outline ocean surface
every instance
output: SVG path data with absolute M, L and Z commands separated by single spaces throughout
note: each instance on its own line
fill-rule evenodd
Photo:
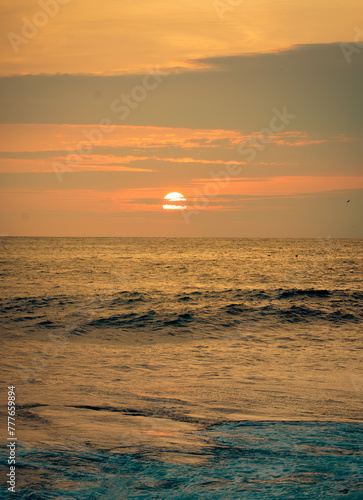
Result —
M 17 499 L 116 499 L 120 498 L 183 499 L 311 499 L 363 499 L 362 445 L 363 411 L 362 327 L 363 323 L 363 239 L 354 239 L 93 238 L 0 238 L 2 373 L 3 396 L 1 410 L 4 476 L 7 472 L 6 394 L 8 385 L 16 387 Z

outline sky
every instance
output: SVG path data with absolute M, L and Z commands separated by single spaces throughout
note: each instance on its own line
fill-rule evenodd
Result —
M 363 120 L 363 5 L 361 0 L 173 0 L 103 0 L 2 0 L 0 8 L 1 29 L 0 108 L 0 236 L 120 236 L 315 237 L 363 237 Z M 164 195 L 175 190 L 186 197 L 186 210 L 163 210 Z

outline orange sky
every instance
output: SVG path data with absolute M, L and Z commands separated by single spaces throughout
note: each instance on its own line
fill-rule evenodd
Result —
M 297 44 L 324 43 L 353 40 L 354 30 L 358 20 L 363 18 L 363 3 L 359 0 L 268 0 L 244 0 L 232 8 L 234 2 L 209 0 L 135 0 L 131 2 L 116 0 L 107 0 L 101 3 L 96 0 L 63 0 L 58 2 L 58 13 L 47 22 L 37 15 L 41 9 L 37 1 L 23 0 L 2 0 L 0 10 L 3 35 L 0 39 L 0 46 L 3 59 L 1 75 L 31 73 L 93 73 L 100 74 L 144 71 L 146 66 L 185 67 L 191 59 L 220 55 L 277 50 Z M 26 43 L 14 43 L 20 51 L 17 55 L 13 49 L 8 36 L 9 32 L 21 36 L 25 18 L 32 22 L 34 15 L 36 21 L 44 26 L 35 26 L 36 34 Z M 48 0 L 51 4 L 56 0 Z
M 0 104 L 3 111 L 0 124 L 0 234 L 16 235 L 191 236 L 346 236 L 363 237 L 360 213 L 363 207 L 361 78 L 363 73 L 363 23 L 363 3 L 359 0 L 244 0 L 240 2 L 205 0 L 146 1 L 96 0 L 3 0 L 0 7 L 2 65 L 0 71 Z M 193 213 L 186 224 L 180 214 L 167 214 L 162 209 L 162 199 L 168 191 L 182 191 Z M 214 178 L 229 178 L 216 189 Z M 162 78 L 146 76 L 156 70 L 164 73 Z M 109 124 L 100 135 L 100 124 L 103 119 Z M 282 117 L 283 109 L 290 118 Z M 200 204 L 202 213 L 195 213 Z

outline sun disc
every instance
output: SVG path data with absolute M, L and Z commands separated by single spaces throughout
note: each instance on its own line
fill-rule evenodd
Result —
M 168 194 L 164 197 L 165 200 L 174 201 L 186 201 L 185 197 L 180 193 L 178 192 L 172 192 Z
M 167 203 L 163 205 L 163 209 L 168 210 L 183 210 L 187 208 L 184 204 L 186 200 L 186 199 L 183 194 L 182 194 L 178 192 L 172 192 L 167 194 L 164 198 L 168 203 Z

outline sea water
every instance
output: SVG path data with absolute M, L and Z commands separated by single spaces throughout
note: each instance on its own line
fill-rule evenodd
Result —
M 363 240 L 336 239 L 110 238 L 4 238 L 0 239 L 2 290 L 1 306 L 2 386 L 5 395 L 10 384 L 16 386 L 17 464 L 17 498 L 232 498 L 361 498 L 363 490 L 362 467 L 362 406 Z M 8 473 L 6 444 L 4 439 L 4 474 Z

